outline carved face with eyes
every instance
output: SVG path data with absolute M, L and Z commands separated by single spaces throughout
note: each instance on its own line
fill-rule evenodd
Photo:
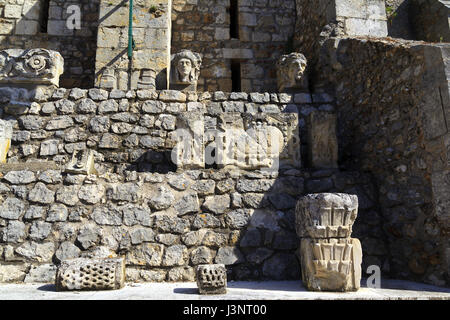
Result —
M 306 61 L 305 61 L 298 59 L 294 61 L 289 65 L 289 78 L 295 81 L 296 82 L 301 80 L 304 74 L 304 72 L 306 68 Z
M 288 90 L 302 87 L 307 86 L 307 81 L 306 77 L 305 72 L 307 65 L 307 59 L 303 54 L 295 52 L 287 55 L 283 55 L 280 59 L 277 64 L 277 68 L 278 88 L 281 93 L 284 90 Z
M 192 70 L 192 63 L 190 59 L 186 58 L 183 58 L 178 61 L 177 68 L 179 76 L 180 81 L 183 82 L 190 82 L 190 81 L 189 77 Z

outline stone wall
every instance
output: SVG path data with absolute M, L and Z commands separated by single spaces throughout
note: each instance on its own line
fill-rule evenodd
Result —
M 99 0 L 50 0 L 48 9 L 43 5 L 45 1 L 41 0 L 11 0 L 9 1 L 0 1 L 0 49 L 17 48 L 45 48 L 60 52 L 65 61 L 65 69 L 61 81 L 61 86 L 69 88 L 74 87 L 90 88 L 94 85 L 96 42 L 99 9 L 98 8 Z M 70 30 L 66 25 L 67 19 L 71 14 L 67 13 L 67 8 L 72 5 L 77 5 L 81 11 L 81 29 Z
M 338 36 L 345 37 L 364 36 L 385 37 L 388 33 L 386 20 L 385 3 L 383 0 L 320 0 L 296 0 L 296 11 L 297 17 L 295 29 L 294 44 L 294 48 L 298 51 L 304 53 L 308 59 L 314 64 L 317 59 L 318 52 L 322 42 L 328 38 Z
M 256 1 L 238 0 L 238 38 L 231 38 L 230 31 L 230 0 L 173 0 L 172 54 L 186 48 L 204 55 L 199 85 L 199 91 L 214 91 L 219 90 L 228 92 L 232 91 L 232 62 L 240 63 L 240 68 L 236 72 L 240 78 L 240 89 L 233 89 L 247 92 L 260 91 L 276 91 L 276 61 L 283 54 L 292 52 L 292 38 L 294 33 L 295 15 L 295 0 L 260 0 Z
M 386 0 L 386 9 L 388 32 L 388 36 L 395 38 L 398 38 L 412 40 L 417 40 L 416 36 L 414 31 L 412 22 L 414 22 L 410 14 L 413 5 L 411 0 Z
M 450 22 L 449 18 L 450 12 L 450 5 L 448 1 L 430 0 L 412 0 L 411 13 L 411 19 L 413 22 L 413 27 L 416 34 L 417 40 L 421 40 L 429 42 L 450 42 Z
M 260 93 L 215 93 L 187 94 L 175 91 L 106 91 L 98 89 L 59 89 L 46 101 L 35 102 L 21 115 L 2 114 L 2 118 L 13 125 L 13 144 L 8 157 L 8 164 L 1 165 L 0 198 L 0 281 L 53 281 L 56 263 L 67 257 L 120 255 L 127 257 L 127 281 L 194 281 L 194 265 L 214 262 L 228 265 L 229 279 L 299 279 L 301 270 L 294 254 L 299 242 L 294 229 L 296 199 L 309 192 L 346 192 L 359 195 L 360 209 L 354 234 L 362 240 L 365 257 L 364 266 L 373 261 L 385 261 L 385 253 L 374 188 L 371 177 L 354 171 L 318 170 L 288 166 L 276 171 L 207 168 L 195 170 L 178 170 L 170 161 L 170 147 L 165 144 L 183 112 L 202 111 L 205 116 L 205 123 L 213 123 L 218 115 L 235 111 L 260 112 L 267 114 L 285 114 L 289 111 L 299 114 L 300 138 L 305 141 L 305 117 L 315 109 L 333 111 L 330 96 L 302 94 L 296 95 Z M 96 175 L 68 174 L 64 169 L 73 151 L 80 149 L 94 149 Z
M 448 45 L 434 46 L 416 42 L 395 40 L 341 39 L 330 39 L 324 45 L 321 58 L 323 76 L 330 81 L 336 93 L 339 130 L 341 166 L 371 173 L 375 177 L 390 263 L 382 269 L 385 273 L 397 278 L 412 279 L 440 285 L 449 284 L 449 244 L 448 191 L 448 174 L 448 136 L 449 88 L 448 75 L 450 70 Z
M 126 90 L 131 89 L 168 89 L 168 75 L 170 71 L 170 64 L 171 14 L 171 0 L 155 0 L 137 1 L 133 3 L 133 37 L 134 45 L 131 60 L 128 55 L 129 37 L 129 2 L 120 0 L 100 0 L 100 7 L 95 74 L 97 87 Z

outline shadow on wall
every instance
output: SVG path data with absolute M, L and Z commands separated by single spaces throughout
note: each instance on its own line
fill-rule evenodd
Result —
M 300 264 L 296 252 L 299 248 L 300 240 L 295 231 L 295 207 L 299 198 L 310 193 L 333 192 L 356 194 L 359 199 L 359 213 L 354 228 L 353 237 L 360 239 L 364 250 L 363 261 L 363 271 L 367 270 L 367 266 L 375 264 L 382 267 L 386 260 L 383 242 L 380 217 L 376 203 L 375 189 L 371 177 L 357 172 L 342 172 L 337 169 L 320 169 L 306 168 L 304 164 L 302 168 L 295 168 L 291 166 L 281 166 L 280 170 L 272 171 L 257 170 L 247 171 L 243 170 L 237 179 L 234 192 L 230 192 L 230 210 L 224 213 L 214 212 L 214 204 L 207 200 L 220 201 L 221 194 L 216 191 L 212 197 L 207 196 L 201 206 L 200 214 L 209 216 L 221 221 L 221 226 L 213 232 L 229 234 L 232 242 L 225 245 L 212 244 L 214 251 L 218 250 L 214 262 L 226 263 L 228 272 L 228 280 L 299 280 L 301 276 Z M 170 163 L 170 151 L 162 152 L 149 151 L 137 159 L 134 164 L 128 167 L 124 173 L 127 177 L 127 171 L 165 173 L 176 170 L 175 164 Z M 197 214 L 188 214 L 182 217 L 193 221 Z M 207 175 L 218 169 L 202 170 Z M 301 158 L 306 159 L 304 152 Z
M 171 151 L 159 151 L 149 150 L 140 156 L 129 166 L 124 170 L 126 171 L 147 172 L 151 173 L 155 173 L 166 174 L 170 172 L 176 172 L 178 167 L 174 164 L 171 159 Z
M 23 4 L 4 4 L 2 18 L 0 22 L 0 28 L 2 35 L 2 39 L 0 43 L 0 49 L 7 49 L 18 48 L 22 49 L 43 48 L 60 52 L 65 61 L 64 72 L 60 81 L 60 87 L 71 88 L 77 87 L 84 88 L 93 87 L 94 79 L 97 27 L 99 8 L 99 1 L 95 0 L 88 3 L 78 0 L 71 1 L 51 0 L 37 0 L 33 1 L 27 1 Z M 80 8 L 81 20 L 81 29 L 72 30 L 67 27 L 67 23 L 72 15 L 67 8 L 74 4 Z
M 395 38 L 400 38 L 408 40 L 418 40 L 412 28 L 410 13 L 411 8 L 411 4 L 410 0 L 399 0 L 395 1 L 391 0 L 386 0 L 386 12 L 388 20 L 387 22 L 388 30 L 388 36 Z

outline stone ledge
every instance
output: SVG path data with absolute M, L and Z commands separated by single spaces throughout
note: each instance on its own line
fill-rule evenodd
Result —
M 26 170 L 34 172 L 37 172 L 49 170 L 61 170 L 61 168 L 56 162 L 48 161 L 44 161 L 42 162 L 34 162 L 18 163 L 14 163 L 0 164 L 0 173 L 3 173 L 13 171 L 21 171 Z

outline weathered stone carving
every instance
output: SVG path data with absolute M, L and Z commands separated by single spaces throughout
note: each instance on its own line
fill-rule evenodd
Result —
M 122 288 L 125 283 L 125 263 L 123 258 L 91 259 L 82 258 L 63 260 L 57 270 L 56 281 L 56 287 L 57 291 L 77 290 L 113 290 Z
M 178 168 L 190 169 L 201 168 L 205 168 L 205 158 L 204 127 L 205 129 L 204 120 L 204 114 L 197 112 L 193 112 L 189 113 L 182 113 L 177 118 L 177 129 L 174 133 L 176 142 L 177 143 L 172 152 L 172 161 L 176 164 Z
M 93 150 L 76 150 L 73 152 L 72 159 L 66 167 L 65 171 L 69 173 L 82 174 L 88 175 L 97 173 L 94 167 L 94 157 Z
M 338 145 L 336 129 L 336 115 L 331 113 L 320 111 L 314 111 L 310 113 L 307 121 L 308 123 L 308 145 L 309 165 L 314 168 L 338 168 Z
M 301 258 L 302 276 L 303 282 L 308 289 L 312 291 L 356 291 L 360 288 L 362 255 L 362 248 L 359 240 L 352 238 L 330 239 L 315 239 L 305 238 L 301 240 Z
M 200 74 L 200 70 L 202 62 L 202 56 L 189 50 L 184 50 L 176 54 L 172 55 L 171 60 L 170 84 L 170 88 L 174 90 L 193 91 L 197 91 L 197 82 Z
M 356 195 L 326 193 L 324 194 L 313 194 L 302 198 L 297 202 L 296 213 L 296 230 L 299 237 L 304 238 L 313 238 L 317 239 L 328 238 L 346 238 L 351 237 L 352 227 L 357 215 L 358 205 L 358 199 Z
M 204 295 L 211 294 L 226 294 L 227 290 L 227 277 L 225 265 L 221 264 L 216 264 L 214 265 L 198 265 L 196 269 L 196 277 L 198 289 L 200 294 Z
M 300 199 L 297 204 L 296 211 L 296 233 L 301 238 L 300 255 L 303 282 L 309 291 L 357 291 L 360 287 L 362 255 L 362 249 L 359 240 L 350 238 L 353 224 L 356 218 L 358 206 L 358 199 L 356 195 L 325 193 L 321 194 L 310 194 Z
M 11 145 L 12 131 L 12 126 L 9 122 L 2 120 L 0 120 L 0 163 L 6 163 L 7 154 Z
M 20 49 L 8 49 L 0 52 L 0 83 L 16 84 L 51 85 L 59 86 L 59 78 L 64 70 L 64 60 L 58 52 L 50 50 L 37 48 L 39 49 L 24 50 Z
M 245 169 L 260 168 L 269 168 L 278 169 L 280 165 L 289 165 L 297 167 L 301 166 L 300 151 L 300 139 L 298 133 L 298 114 L 255 114 L 225 113 L 219 117 L 218 128 L 214 143 L 216 158 L 216 162 L 220 168 L 230 165 Z
M 137 84 L 137 88 L 140 89 L 148 89 L 155 90 L 156 88 L 156 73 L 154 70 L 150 69 L 144 69 L 140 71 L 140 77 Z
M 99 86 L 102 88 L 109 89 L 116 89 L 117 87 L 117 78 L 116 78 L 114 70 L 110 68 L 105 68 L 100 76 Z
M 307 60 L 305 56 L 300 53 L 295 52 L 290 54 L 281 56 L 281 57 L 277 63 L 277 72 L 278 92 L 291 92 L 308 91 L 308 80 L 305 72 L 307 65 Z

